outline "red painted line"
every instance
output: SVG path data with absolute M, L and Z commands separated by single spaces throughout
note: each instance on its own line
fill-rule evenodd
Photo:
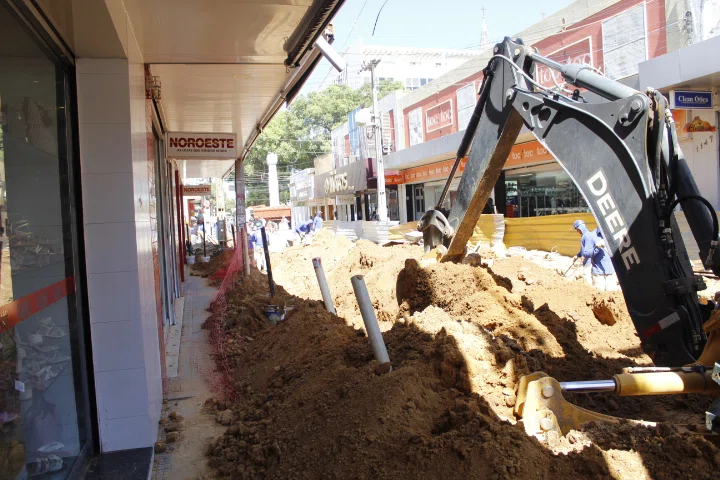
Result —
M 659 323 L 657 323 L 647 329 L 643 332 L 643 337 L 647 338 L 655 334 L 661 332 L 662 328 Z
M 29 317 L 73 293 L 75 289 L 74 277 L 69 277 L 65 279 L 5 305 L 0 306 L 0 333 L 4 332 L 18 324 Z

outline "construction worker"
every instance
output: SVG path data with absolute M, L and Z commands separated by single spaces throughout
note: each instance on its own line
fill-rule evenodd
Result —
M 323 220 L 322 215 L 320 211 L 318 211 L 315 216 L 313 222 L 313 231 L 315 232 L 319 232 L 323 227 Z
M 302 223 L 296 227 L 295 232 L 300 238 L 302 240 L 304 237 L 312 232 L 314 220 L 310 219 Z
M 253 255 L 257 268 L 261 271 L 266 271 L 264 244 L 260 228 L 256 228 L 251 234 L 249 238 L 253 248 Z
M 593 285 L 601 290 L 610 291 L 615 291 L 620 290 L 619 284 L 614 266 L 612 262 L 610 253 L 607 251 L 602 233 L 599 227 L 593 232 L 596 237 L 595 244 L 598 250 L 596 254 L 593 258 L 594 265 L 592 275 Z M 596 263 L 598 272 L 595 271 L 595 265 Z
M 593 285 L 602 290 L 614 290 L 618 289 L 617 277 L 609 255 L 605 250 L 604 240 L 601 235 L 598 237 L 599 229 L 590 232 L 583 220 L 576 220 L 572 226 L 581 236 L 581 248 L 579 252 L 572 260 L 582 259 L 585 270 L 584 275 L 586 283 Z

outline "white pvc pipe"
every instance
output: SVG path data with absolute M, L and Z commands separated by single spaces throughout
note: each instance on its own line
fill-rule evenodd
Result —
M 321 261 L 320 257 L 311 259 L 313 264 L 321 292 L 324 304 L 327 311 L 333 314 L 336 314 L 336 310 L 334 306 L 329 288 Z
M 372 304 L 362 275 L 356 275 L 351 278 L 351 281 L 369 339 L 376 361 L 380 364 L 390 363 L 390 361 Z

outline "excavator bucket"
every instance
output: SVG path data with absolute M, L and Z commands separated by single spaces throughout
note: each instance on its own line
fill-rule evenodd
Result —
M 527 434 L 535 437 L 542 441 L 547 441 L 553 436 L 564 435 L 590 421 L 615 423 L 622 420 L 651 426 L 656 424 L 639 420 L 627 420 L 593 412 L 577 406 L 567 401 L 561 392 L 566 388 L 579 392 L 591 390 L 613 392 L 620 396 L 636 396 L 693 393 L 717 396 L 720 392 L 720 385 L 714 379 L 718 372 L 705 369 L 686 368 L 673 370 L 661 368 L 649 367 L 647 373 L 622 373 L 614 376 L 613 380 L 593 382 L 570 382 L 563 384 L 541 371 L 520 378 L 516 395 L 515 414 L 520 418 Z M 718 435 L 712 435 L 711 441 L 717 441 Z M 690 429 L 691 433 L 697 429 Z M 583 390 L 584 385 L 588 390 Z
M 579 429 L 582 424 L 592 421 L 619 422 L 619 418 L 596 413 L 577 406 L 569 402 L 563 397 L 560 383 L 555 379 L 542 372 L 537 372 L 520 378 L 518 387 L 515 413 L 521 420 L 527 434 L 536 437 L 540 440 L 546 440 L 553 435 L 566 435 L 570 430 Z

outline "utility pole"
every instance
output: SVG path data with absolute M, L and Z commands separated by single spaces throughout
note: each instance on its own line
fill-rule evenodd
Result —
M 376 151 L 377 183 L 378 209 L 377 211 L 380 221 L 388 221 L 387 212 L 387 204 L 385 187 L 384 168 L 382 144 L 382 123 L 379 111 L 377 95 L 378 85 L 375 78 L 375 68 L 380 62 L 379 58 L 363 63 L 361 71 L 370 71 L 373 105 L 371 124 L 374 131 Z

